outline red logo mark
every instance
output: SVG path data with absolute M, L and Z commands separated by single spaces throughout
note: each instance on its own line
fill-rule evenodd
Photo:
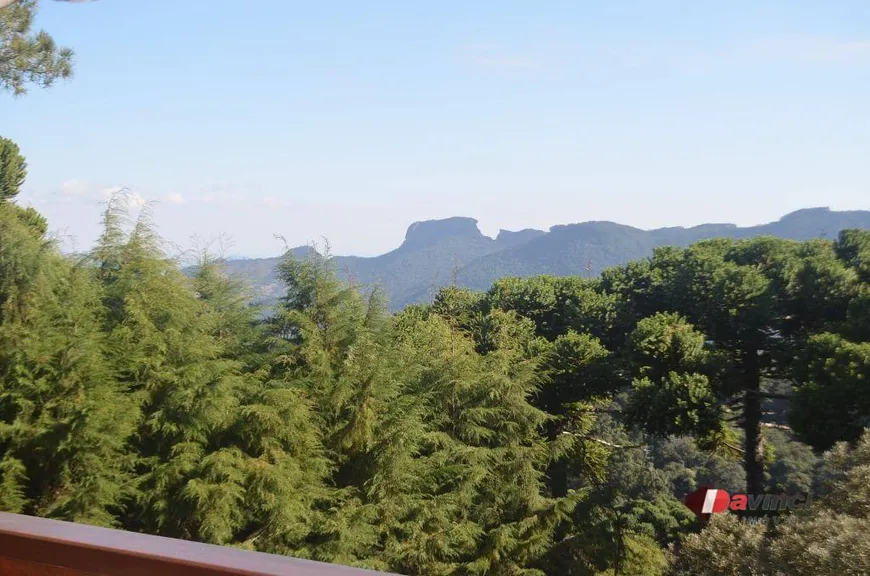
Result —
M 714 488 L 702 487 L 686 496 L 684 502 L 687 507 L 698 515 L 703 515 L 724 512 L 729 508 L 731 497 L 726 491 Z
M 776 512 L 795 511 L 809 504 L 810 499 L 809 495 L 793 494 L 737 494 L 731 495 L 723 490 L 704 486 L 686 496 L 683 501 L 687 507 L 697 515 L 704 517 L 714 513 L 720 513 L 729 510 L 737 512 L 744 512 L 749 511 Z

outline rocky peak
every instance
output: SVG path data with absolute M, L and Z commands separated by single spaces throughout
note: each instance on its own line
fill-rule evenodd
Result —
M 423 221 L 411 224 L 407 230 L 403 246 L 414 247 L 429 246 L 447 238 L 456 237 L 470 239 L 482 239 L 486 238 L 478 228 L 476 219 L 467 217 L 452 217 L 444 219 Z

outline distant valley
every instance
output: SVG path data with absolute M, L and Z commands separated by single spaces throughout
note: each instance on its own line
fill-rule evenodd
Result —
M 409 304 L 430 301 L 438 289 L 452 283 L 478 290 L 487 290 L 496 279 L 507 276 L 559 275 L 597 275 L 605 268 L 649 256 L 657 246 L 684 246 L 699 240 L 717 237 L 744 238 L 767 235 L 796 240 L 819 238 L 835 239 L 840 230 L 848 228 L 870 229 L 870 211 L 832 211 L 826 208 L 810 208 L 787 214 L 777 221 L 762 225 L 745 227 L 724 223 L 704 224 L 688 228 L 678 227 L 644 230 L 607 221 L 596 221 L 554 226 L 547 231 L 531 229 L 516 231 L 502 230 L 494 239 L 481 234 L 474 218 L 460 217 L 418 222 L 409 225 L 403 244 L 393 250 L 377 257 L 335 256 L 333 262 L 340 277 L 368 286 L 379 284 L 388 295 L 391 309 L 398 310 Z M 271 304 L 282 294 L 275 268 L 281 258 L 273 258 L 228 260 L 227 272 L 245 278 L 251 285 L 257 302 Z M 312 247 L 298 247 L 291 251 L 299 258 L 311 253 Z

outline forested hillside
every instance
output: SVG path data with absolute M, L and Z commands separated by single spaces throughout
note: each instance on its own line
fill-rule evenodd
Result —
M 822 207 L 797 211 L 769 224 L 742 228 L 731 224 L 705 224 L 689 228 L 675 227 L 647 231 L 610 222 L 592 222 L 554 226 L 548 232 L 530 229 L 514 232 L 503 230 L 493 239 L 483 235 L 472 218 L 453 218 L 414 223 L 408 229 L 405 240 L 397 249 L 377 257 L 336 256 L 333 260 L 338 277 L 366 285 L 379 284 L 383 289 L 391 311 L 398 311 L 408 304 L 430 302 L 439 289 L 451 285 L 486 291 L 497 279 L 507 276 L 528 277 L 546 274 L 560 276 L 597 276 L 605 269 L 652 255 L 654 249 L 663 246 L 686 246 L 696 241 L 718 237 L 741 239 L 769 235 L 791 240 L 832 239 L 844 228 L 870 229 L 870 211 L 835 212 Z M 259 302 L 269 304 L 275 302 L 281 289 L 277 276 L 279 258 L 227 261 L 227 270 L 250 283 Z
M 414 223 L 400 248 L 376 258 L 334 257 L 310 248 L 289 249 L 278 259 L 225 261 L 203 250 L 185 269 L 156 233 L 151 211 L 119 193 L 107 201 L 97 243 L 84 254 L 62 254 L 42 213 L 18 204 L 28 165 L 15 142 L 0 137 L 0 510 L 419 576 L 867 576 L 870 565 L 870 211 L 799 210 L 767 225 L 745 228 L 724 224 L 645 231 L 608 222 L 591 222 L 483 236 L 470 217 Z M 335 39 L 303 21 L 305 55 L 316 74 L 288 58 L 291 34 L 283 21 L 273 44 L 245 40 L 244 11 L 234 9 L 230 23 L 238 83 L 217 75 L 223 112 L 240 86 L 250 107 L 266 106 L 268 99 L 249 99 L 261 71 L 273 96 L 283 75 L 309 90 L 324 76 L 367 104 L 377 93 L 351 90 Z M 178 108 L 185 123 L 209 93 L 208 73 L 228 69 L 225 59 L 195 60 L 215 47 L 184 22 L 181 10 L 174 39 L 168 25 L 157 77 L 142 74 L 143 61 L 117 50 L 146 92 L 127 109 L 158 125 L 160 142 L 188 134 L 162 131 L 156 108 Z M 19 96 L 72 75 L 74 54 L 34 27 L 37 0 L 0 0 L 0 90 Z M 93 84 L 95 98 L 70 100 L 71 115 L 111 125 L 113 147 L 118 127 L 139 136 L 108 85 Z M 749 498 L 799 495 L 802 509 L 690 508 L 692 497 L 711 489 Z M 257 156 L 255 137 L 211 118 L 215 147 L 236 146 L 217 162 L 238 163 L 246 177 L 255 173 L 241 156 Z M 393 26 L 430 52 L 436 44 L 413 29 L 374 16 L 367 4 L 363 29 L 349 29 L 361 62 L 376 63 L 357 40 Z M 378 149 L 385 142 L 353 134 L 353 115 L 328 97 L 334 115 L 357 163 L 360 149 Z M 674 120 L 698 121 L 689 100 L 655 112 L 668 130 Z M 619 82 L 601 98 L 632 92 L 665 100 L 657 86 Z M 390 61 L 390 97 L 411 88 L 395 59 Z M 420 135 L 407 100 L 395 100 L 409 137 Z M 777 144 L 785 124 L 764 102 L 782 102 L 768 94 L 752 104 L 774 119 Z M 307 107 L 329 152 L 330 172 L 342 155 Z M 822 143 L 829 156 L 861 155 L 825 135 Z M 47 121 L 58 149 L 69 152 L 61 135 L 75 124 Z M 427 83 L 413 87 L 415 96 L 443 94 L 427 69 Z M 862 44 L 831 37 L 831 55 Z M 837 165 L 818 152 L 820 174 L 833 174 Z M 69 16 L 79 37 L 88 36 L 87 19 Z M 185 106 L 183 80 L 203 89 Z M 785 76 L 768 75 L 791 95 L 800 93 Z M 382 123 L 370 107 L 355 109 L 381 131 Z M 404 44 L 402 59 L 420 69 L 423 61 Z M 262 139 L 283 163 L 290 149 Z M 219 21 L 210 14 L 209 35 L 221 40 Z M 735 149 L 763 136 L 740 132 Z M 326 36 L 327 59 L 309 39 Z M 618 115 L 631 112 L 630 100 L 618 97 Z M 684 91 L 674 70 L 660 77 Z M 620 156 L 632 132 L 616 134 Z M 287 119 L 273 109 L 265 114 L 270 124 Z M 258 119 L 245 113 L 238 124 L 253 128 Z M 838 99 L 851 128 L 857 117 Z M 433 11 L 424 24 L 448 20 Z M 96 151 L 95 136 L 80 148 Z M 625 126 L 652 114 L 626 117 Z M 861 181 L 841 171 L 851 187 Z M 476 89 L 461 92 L 472 103 Z
M 484 292 L 448 285 L 432 301 L 390 314 L 379 294 L 339 280 L 335 261 L 313 252 L 286 254 L 279 264 L 280 300 L 274 314 L 264 319 L 239 280 L 226 274 L 226 265 L 204 252 L 193 276 L 184 275 L 156 237 L 147 209 L 131 216 L 121 196 L 108 203 L 99 243 L 86 256 L 63 256 L 48 237 L 45 218 L 14 203 L 25 166 L 12 142 L 4 141 L 0 210 L 0 509 L 413 575 L 860 574 L 870 573 L 870 438 L 864 431 L 870 419 L 870 232 L 844 229 L 836 238 L 800 242 L 767 236 L 746 240 L 716 239 L 657 249 L 651 257 L 607 269 L 597 278 L 543 276 L 499 279 Z M 719 514 L 707 527 L 679 500 L 700 485 L 751 493 L 812 492 L 814 505 L 775 526 L 737 520 L 737 514 Z

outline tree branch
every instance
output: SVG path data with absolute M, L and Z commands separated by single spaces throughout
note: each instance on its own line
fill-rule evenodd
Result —
M 2 9 L 12 5 L 18 2 L 20 0 L 0 0 L 0 9 Z M 71 3 L 75 3 L 88 2 L 93 0 L 54 0 L 59 1 Z
M 727 442 L 723 442 L 724 445 L 730 449 L 734 450 L 741 454 L 745 454 L 745 450 L 737 446 Z
M 778 429 L 789 431 L 793 431 L 792 430 L 789 426 L 781 424 L 775 423 L 761 423 L 762 427 Z
M 614 414 L 618 414 L 622 412 L 622 410 L 618 408 L 596 408 L 577 408 L 576 411 L 580 412 L 603 413 Z
M 632 449 L 645 448 L 648 446 L 644 444 L 626 445 L 615 444 L 599 438 L 580 435 L 566 431 L 562 431 L 561 435 L 567 435 L 584 440 L 592 441 L 616 449 Z
M 792 395 L 773 393 L 751 390 L 745 390 L 745 393 L 751 395 L 763 398 L 770 399 L 789 400 L 793 398 Z
M 642 444 L 632 445 L 620 445 L 611 443 L 602 439 L 596 438 L 586 438 L 588 439 L 609 447 L 616 449 L 631 449 L 646 448 L 646 445 Z

